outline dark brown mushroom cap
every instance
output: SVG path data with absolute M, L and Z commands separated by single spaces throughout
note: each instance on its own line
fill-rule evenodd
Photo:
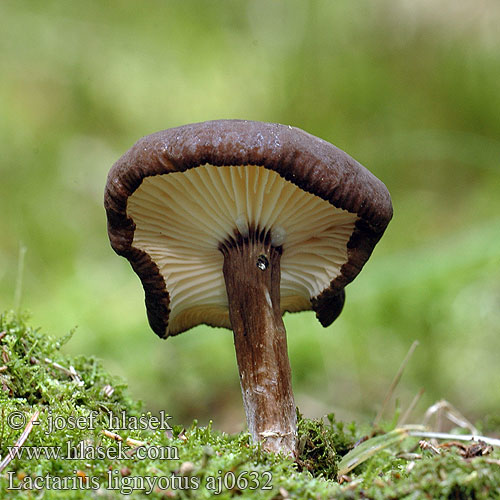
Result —
M 279 124 L 234 120 L 221 120 L 187 125 L 159 132 L 142 138 L 116 162 L 109 173 L 105 193 L 105 204 L 110 242 L 115 251 L 128 259 L 141 280 L 144 288 L 149 322 L 153 330 L 162 337 L 178 333 L 198 323 L 207 323 L 216 326 L 231 326 L 223 321 L 213 320 L 202 314 L 186 326 L 168 330 L 171 297 L 159 265 L 149 253 L 134 244 L 135 222 L 128 212 L 129 199 L 148 178 L 179 172 L 207 165 L 218 167 L 257 166 L 275 172 L 282 178 L 335 207 L 353 215 L 353 230 L 346 242 L 346 259 L 339 272 L 319 294 L 309 297 L 310 305 L 290 308 L 284 310 L 313 309 L 323 327 L 331 324 L 341 312 L 344 300 L 344 287 L 355 278 L 371 254 L 392 216 L 391 200 L 385 185 L 349 155 L 327 142 L 296 128 Z

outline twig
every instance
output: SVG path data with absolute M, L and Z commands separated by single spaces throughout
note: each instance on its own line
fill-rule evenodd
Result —
M 114 390 L 114 389 L 111 385 L 107 384 L 102 388 L 102 390 L 103 394 L 108 397 L 109 397 L 113 394 Z
M 3 330 L 5 331 L 0 332 L 0 341 L 6 334 L 7 336 L 7 331 Z
M 0 367 L 0 372 L 6 371 L 8 367 L 5 365 L 1 366 Z
M 17 450 L 20 449 L 28 437 L 33 428 L 34 422 L 38 420 L 39 410 L 36 410 L 34 414 L 31 417 L 22 433 L 17 441 L 14 446 L 10 448 L 9 452 L 0 464 L 0 473 L 4 470 L 7 465 L 17 456 Z
M 104 429 L 102 432 L 104 435 L 116 441 L 118 441 L 123 442 L 123 438 L 119 435 L 113 432 Z M 131 438 L 127 438 L 125 442 L 130 446 L 138 447 L 139 446 L 145 446 L 148 444 L 144 442 Z
M 420 440 L 419 443 L 419 447 L 423 450 L 430 450 L 433 454 L 438 455 L 441 453 L 439 449 L 430 443 L 424 440 Z
M 499 460 L 488 458 L 483 459 L 488 463 L 490 464 L 494 464 L 500 466 L 500 460 Z
M 406 356 L 400 366 L 398 371 L 395 376 L 387 392 L 382 405 L 374 421 L 373 425 L 377 426 L 381 418 L 396 387 L 400 380 L 404 370 L 416 347 L 417 347 L 419 343 L 416 339 L 412 344 Z
M 421 398 L 425 391 L 425 389 L 421 388 L 417 394 L 416 394 L 405 413 L 403 415 L 400 419 L 398 423 L 398 426 L 404 425 L 406 422 L 411 413 Z
M 64 373 L 68 376 L 80 386 L 84 385 L 84 383 L 74 368 L 75 367 L 70 366 L 70 369 L 68 369 L 56 362 L 55 362 L 48 358 L 44 358 L 44 362 L 59 370 Z

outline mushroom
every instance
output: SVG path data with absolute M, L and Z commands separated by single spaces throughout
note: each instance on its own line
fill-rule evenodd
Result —
M 344 304 L 344 287 L 357 276 L 392 217 L 391 199 L 385 185 L 351 157 L 331 144 L 297 128 L 277 124 L 235 120 L 218 120 L 178 127 L 153 134 L 141 139 L 115 163 L 108 175 L 105 197 L 110 242 L 115 251 L 128 259 L 142 281 L 148 318 L 152 330 L 162 338 L 176 335 L 202 323 L 232 329 L 248 427 L 254 442 L 261 442 L 265 450 L 294 456 L 297 448 L 296 416 L 283 315 L 286 311 L 314 310 L 320 323 L 326 327 L 338 317 Z

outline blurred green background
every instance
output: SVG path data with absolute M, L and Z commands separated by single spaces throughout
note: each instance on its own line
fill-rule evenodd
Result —
M 385 182 L 392 195 L 396 215 L 363 272 L 348 289 L 344 314 L 330 327 L 323 330 L 311 312 L 286 316 L 296 402 L 308 417 L 335 411 L 340 418 L 369 419 L 377 413 L 389 384 L 414 338 L 421 341 L 396 392 L 403 409 L 422 386 L 426 389 L 413 420 L 437 399 L 446 398 L 472 420 L 500 412 L 500 30 L 500 3 L 495 0 L 333 1 L 112 0 L 87 2 L 4 0 L 0 1 L 0 309 L 19 307 L 32 312 L 32 323 L 58 336 L 78 325 L 67 351 L 100 356 L 109 370 L 127 378 L 132 391 L 151 410 L 166 409 L 178 423 L 189 424 L 194 417 L 229 431 L 241 430 L 244 420 L 231 332 L 203 327 L 161 342 L 148 328 L 140 283 L 127 262 L 113 253 L 108 242 L 102 198 L 107 172 L 115 160 L 141 136 L 180 124 L 222 118 L 242 118 L 291 124 L 326 139 L 349 153 Z M 26 247 L 22 288 L 17 287 L 20 249 Z

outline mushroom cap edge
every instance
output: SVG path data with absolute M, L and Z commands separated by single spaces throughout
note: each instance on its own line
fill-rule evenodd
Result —
M 341 272 L 319 296 L 311 297 L 311 306 L 322 326 L 328 326 L 337 318 L 343 307 L 345 296 L 344 287 L 357 276 L 384 232 L 392 216 L 392 203 L 386 186 L 369 171 L 346 153 L 333 145 L 298 128 L 279 124 L 239 120 L 217 120 L 175 127 L 143 137 L 114 164 L 108 175 L 104 199 L 108 223 L 108 236 L 115 252 L 127 258 L 140 278 L 144 289 L 148 319 L 152 330 L 161 337 L 167 336 L 169 309 L 169 294 L 159 269 L 147 253 L 132 246 L 135 224 L 127 214 L 127 200 L 146 177 L 182 171 L 206 164 L 218 166 L 255 165 L 270 169 L 302 189 L 327 201 L 334 206 L 356 214 L 358 218 L 347 247 L 348 261 L 341 267 Z

